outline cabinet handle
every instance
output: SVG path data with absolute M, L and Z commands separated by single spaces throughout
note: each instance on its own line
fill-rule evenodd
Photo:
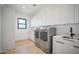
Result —
M 72 47 L 79 48 L 78 46 L 74 46 Z
M 64 44 L 63 42 L 57 41 L 55 42 L 59 43 Z

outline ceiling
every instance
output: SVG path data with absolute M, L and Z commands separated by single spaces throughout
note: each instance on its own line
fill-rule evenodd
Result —
M 46 4 L 5 4 L 4 6 L 14 9 L 17 11 L 24 13 L 26 13 L 28 15 L 33 15 L 46 6 Z M 37 6 L 32 6 L 35 5 Z

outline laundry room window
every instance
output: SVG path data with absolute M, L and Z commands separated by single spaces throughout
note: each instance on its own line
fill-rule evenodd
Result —
M 17 21 L 17 28 L 20 29 L 26 29 L 27 27 L 27 20 L 23 18 L 18 18 Z

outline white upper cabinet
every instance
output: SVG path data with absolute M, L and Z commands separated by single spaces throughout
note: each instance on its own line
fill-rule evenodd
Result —
M 62 9 L 61 15 L 62 13 L 62 23 L 65 24 L 70 23 L 74 23 L 74 5 L 64 4 L 66 5 L 62 5 L 61 8 L 62 8 L 61 11 Z
M 79 4 L 77 5 L 75 5 L 75 23 L 79 23 Z
M 32 19 L 32 25 L 35 26 L 39 26 L 50 25 L 61 24 L 62 19 L 61 18 L 61 7 L 60 9 L 61 5 L 50 5 L 46 7 L 42 10 L 34 17 Z
M 50 25 L 63 24 L 74 23 L 74 5 L 64 4 L 54 4 L 52 5 L 48 5 L 48 6 L 44 8 L 33 17 L 31 22 L 32 24 L 30 25 L 35 26 L 41 26 Z
M 51 5 L 53 6 L 51 10 L 52 10 L 52 19 L 53 21 L 52 22 L 54 22 L 54 24 L 63 24 L 74 23 L 74 5 L 70 4 L 61 4 L 63 5 L 59 4 L 61 5 Z M 50 21 L 51 23 L 51 19 Z M 54 19 L 55 20 L 53 20 L 53 19 Z
M 60 9 L 61 5 L 50 5 L 48 6 L 44 9 L 41 11 L 41 16 L 40 14 L 42 22 L 40 22 L 44 24 L 42 25 L 50 25 L 61 24 L 61 7 Z

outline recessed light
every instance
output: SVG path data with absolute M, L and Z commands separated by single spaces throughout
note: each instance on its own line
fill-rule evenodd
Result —
M 26 8 L 24 5 L 22 8 Z
M 36 4 L 33 4 L 33 6 L 36 6 Z

